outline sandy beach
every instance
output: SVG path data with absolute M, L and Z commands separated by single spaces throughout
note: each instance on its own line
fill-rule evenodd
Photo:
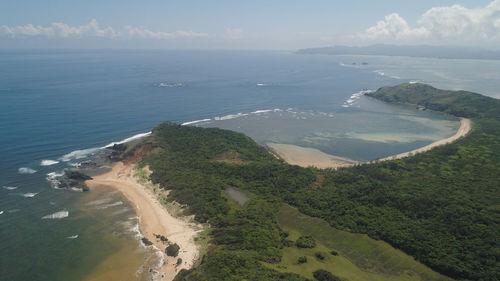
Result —
M 159 273 L 159 280 L 173 280 L 178 271 L 184 268 L 187 269 L 192 267 L 199 256 L 199 252 L 194 240 L 197 233 L 201 230 L 200 226 L 193 223 L 189 223 L 183 220 L 173 217 L 157 199 L 156 195 L 147 187 L 141 184 L 133 175 L 133 164 L 129 163 L 117 162 L 113 166 L 109 172 L 96 176 L 93 179 L 86 182 L 90 188 L 98 188 L 98 186 L 108 186 L 120 191 L 131 203 L 140 219 L 140 230 L 143 235 L 157 247 L 162 251 L 165 262 L 161 267 L 156 269 Z M 156 238 L 155 234 L 167 237 L 170 242 L 177 243 L 180 247 L 179 255 L 176 257 L 168 257 L 165 253 L 165 248 L 169 245 Z M 176 265 L 178 258 L 182 258 L 182 264 Z
M 379 159 L 378 161 L 384 161 L 404 158 L 415 154 L 425 152 L 430 150 L 438 146 L 444 145 L 452 142 L 468 134 L 472 127 L 471 120 L 466 118 L 460 118 L 460 122 L 461 122 L 460 126 L 455 135 L 451 136 L 451 137 L 439 140 L 428 145 L 411 151 Z
M 304 147 L 288 144 L 284 144 L 268 143 L 267 146 L 271 151 L 274 154 L 289 164 L 296 165 L 303 167 L 314 167 L 322 169 L 329 168 L 336 168 L 350 166 L 359 163 L 358 161 L 333 155 L 327 154 L 317 149 Z
M 290 164 L 305 167 L 314 167 L 322 169 L 329 168 L 338 169 L 336 168 L 352 166 L 363 163 L 351 159 L 330 155 L 313 148 L 309 148 L 288 144 L 283 144 L 269 143 L 266 144 L 273 154 Z M 442 139 L 420 148 L 410 151 L 390 156 L 376 160 L 377 162 L 404 158 L 415 154 L 425 152 L 442 145 L 450 143 L 466 135 L 470 132 L 472 125 L 470 120 L 466 118 L 460 118 L 460 126 L 455 135 L 448 138 Z

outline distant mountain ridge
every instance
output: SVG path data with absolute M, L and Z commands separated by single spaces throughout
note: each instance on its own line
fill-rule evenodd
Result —
M 500 51 L 487 50 L 476 48 L 462 47 L 440 46 L 418 45 L 413 46 L 407 45 L 397 45 L 379 44 L 377 45 L 373 45 L 360 47 L 350 46 L 335 46 L 319 48 L 315 48 L 301 49 L 296 52 L 298 54 L 317 54 L 340 55 L 368 55 L 391 56 L 425 57 L 430 58 L 457 59 L 472 59 L 495 60 L 500 60 Z

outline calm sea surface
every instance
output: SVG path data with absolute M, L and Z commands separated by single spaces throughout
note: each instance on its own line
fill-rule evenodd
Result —
M 340 56 L 305 56 L 282 52 L 244 51 L 0 51 L 0 280 L 104 280 L 114 278 L 122 280 L 147 280 L 150 268 L 159 262 L 154 249 L 141 246 L 136 217 L 129 204 L 119 193 L 103 188 L 86 193 L 54 189 L 53 176 L 99 153 L 104 145 L 150 131 L 159 122 L 170 121 L 182 123 L 204 120 L 190 124 L 228 128 L 246 133 L 262 144 L 270 142 L 285 143 L 317 148 L 325 152 L 359 160 L 370 160 L 413 149 L 454 134 L 459 125 L 455 119 L 409 108 L 390 106 L 363 96 L 359 92 L 411 81 L 421 81 L 444 87 L 449 85 L 498 97 L 499 62 Z

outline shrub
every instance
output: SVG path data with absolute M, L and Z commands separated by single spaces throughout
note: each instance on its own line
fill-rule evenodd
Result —
M 295 243 L 291 240 L 286 239 L 286 240 L 283 241 L 283 245 L 286 247 L 292 247 L 294 244 Z
M 296 246 L 300 248 L 314 248 L 316 245 L 316 243 L 314 239 L 310 236 L 300 236 L 296 241 Z
M 340 254 L 336 251 L 334 250 L 333 249 L 330 253 L 335 256 L 338 256 Z
M 317 270 L 313 273 L 314 278 L 319 281 L 341 281 L 341 279 L 339 277 L 335 276 L 331 273 L 328 271 L 321 269 Z
M 298 258 L 298 263 L 301 264 L 305 263 L 307 262 L 307 258 L 306 256 L 302 256 Z
M 316 258 L 318 258 L 320 260 L 324 260 L 325 258 L 325 257 L 322 253 L 318 252 L 316 253 L 315 254 Z

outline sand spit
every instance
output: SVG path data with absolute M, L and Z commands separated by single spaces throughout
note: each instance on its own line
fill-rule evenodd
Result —
M 140 219 L 140 229 L 142 234 L 157 247 L 162 251 L 165 262 L 161 267 L 154 269 L 158 271 L 158 280 L 172 280 L 180 269 L 188 269 L 192 267 L 199 256 L 199 251 L 193 239 L 202 228 L 199 225 L 176 218 L 167 212 L 165 208 L 158 200 L 156 195 L 147 187 L 141 184 L 133 175 L 133 164 L 125 164 L 122 162 L 117 162 L 109 172 L 94 177 L 93 179 L 86 182 L 89 187 L 93 188 L 104 185 L 120 191 L 131 203 Z M 161 235 L 166 236 L 169 242 L 178 244 L 181 248 L 177 257 L 170 257 L 165 254 L 165 249 L 168 245 L 154 235 Z M 180 265 L 176 265 L 179 258 L 183 260 Z

